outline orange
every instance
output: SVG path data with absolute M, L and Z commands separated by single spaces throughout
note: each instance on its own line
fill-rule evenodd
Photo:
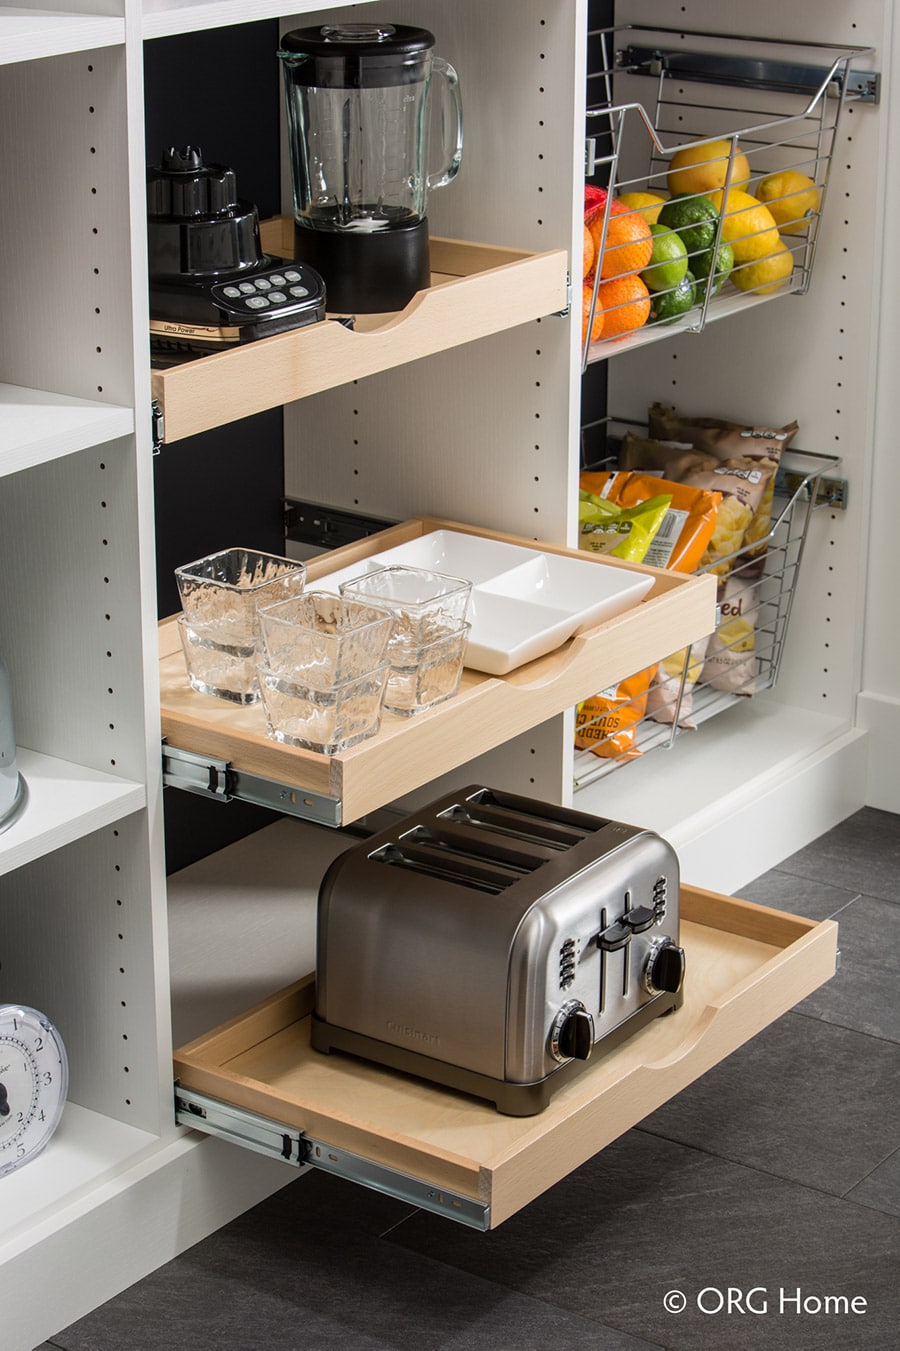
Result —
M 583 252 L 583 277 L 589 276 L 593 267 L 595 251 L 593 237 L 589 228 L 585 224 L 584 229 Z
M 590 321 L 590 315 L 593 293 L 593 287 L 586 284 L 583 288 L 582 338 L 583 343 L 587 333 L 587 328 Z M 605 317 L 600 300 L 598 296 L 590 339 L 591 343 L 598 341 L 603 334 Z
M 731 140 L 720 139 L 697 143 L 690 143 L 682 147 L 673 155 L 667 177 L 669 190 L 672 195 L 691 194 L 707 194 L 725 185 L 732 149 Z M 735 152 L 730 187 L 744 186 L 750 180 L 750 170 L 747 158 L 742 152 Z
M 601 282 L 598 292 L 598 304 L 602 305 L 604 313 L 603 338 L 619 337 L 638 329 L 646 323 L 650 313 L 651 305 L 650 292 L 638 275 L 628 275 Z
M 610 213 L 600 269 L 602 278 L 618 277 L 629 273 L 638 272 L 649 264 L 652 254 L 652 235 L 649 224 L 640 213 L 633 211 Z M 589 225 L 594 239 L 595 252 L 599 252 L 602 230 L 602 213 Z

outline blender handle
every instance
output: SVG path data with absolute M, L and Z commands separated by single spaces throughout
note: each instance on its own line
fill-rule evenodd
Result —
M 432 73 L 441 79 L 441 108 L 444 166 L 439 172 L 427 175 L 427 189 L 431 191 L 447 184 L 455 178 L 459 169 L 462 155 L 463 131 L 461 97 L 457 72 L 451 64 L 438 56 L 432 59 Z

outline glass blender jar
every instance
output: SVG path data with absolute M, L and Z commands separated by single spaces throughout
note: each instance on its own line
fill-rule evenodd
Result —
M 323 275 L 332 312 L 389 312 L 403 307 L 415 292 L 430 285 L 427 209 L 427 193 L 450 182 L 459 170 L 462 148 L 462 117 L 458 78 L 452 65 L 433 55 L 434 35 L 422 28 L 387 24 L 337 24 L 300 29 L 285 33 L 278 55 L 282 63 L 289 138 L 295 225 L 295 254 Z M 432 81 L 440 90 L 443 165 L 437 172 L 427 172 Z

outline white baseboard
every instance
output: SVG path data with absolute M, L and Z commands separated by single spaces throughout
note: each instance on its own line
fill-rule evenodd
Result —
M 865 804 L 895 813 L 900 813 L 900 699 L 863 691 L 857 698 L 857 724 L 869 733 L 869 751 Z
M 147 1151 L 143 1157 L 92 1191 L 91 1196 L 59 1213 L 20 1252 L 3 1263 L 0 1282 L 3 1310 L 3 1351 L 30 1351 L 300 1175 L 295 1168 L 193 1132 L 181 1132 L 175 1139 Z

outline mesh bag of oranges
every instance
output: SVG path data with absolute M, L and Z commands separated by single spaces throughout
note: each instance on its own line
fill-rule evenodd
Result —
M 650 293 L 639 273 L 650 264 L 653 248 L 653 238 L 649 223 L 643 214 L 612 198 L 588 208 L 585 214 L 585 261 L 589 255 L 587 240 L 589 234 L 593 247 L 589 272 L 585 271 L 582 334 L 587 337 L 588 316 L 593 305 L 595 320 L 589 341 L 621 337 L 642 327 L 649 319 L 651 304 Z M 597 325 L 597 314 L 602 314 L 602 321 Z M 596 301 L 592 298 L 596 288 Z

